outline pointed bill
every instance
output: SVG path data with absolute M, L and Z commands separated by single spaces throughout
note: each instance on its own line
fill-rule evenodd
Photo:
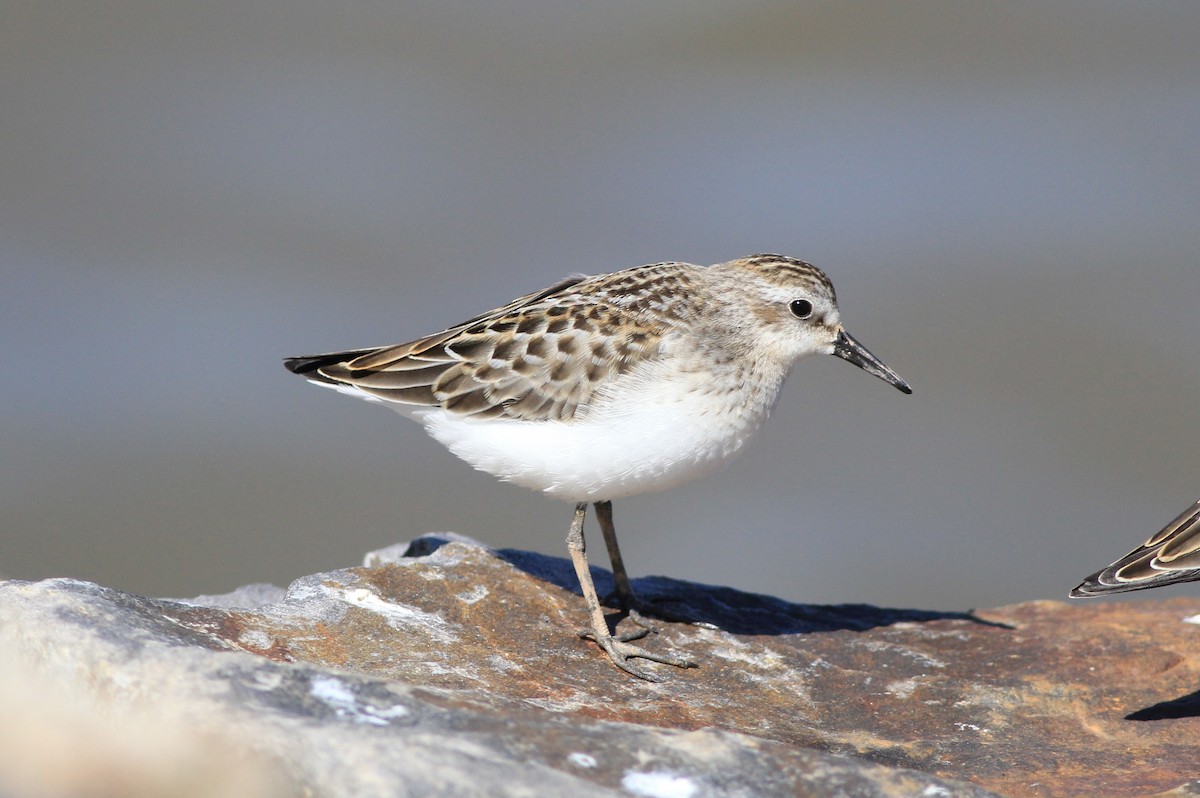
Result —
M 909 385 L 892 370 L 843 330 L 839 333 L 834 343 L 833 354 L 861 368 L 865 371 L 891 384 L 904 393 L 911 394 L 912 390 Z

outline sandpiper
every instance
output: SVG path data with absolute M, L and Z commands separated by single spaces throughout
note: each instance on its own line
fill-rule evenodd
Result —
M 574 276 L 434 334 L 407 343 L 285 359 L 285 367 L 315 383 L 392 408 L 423 423 L 428 433 L 473 467 L 503 479 L 576 504 L 566 543 L 590 613 L 590 637 L 627 673 L 656 682 L 656 675 L 630 662 L 634 657 L 684 668 L 696 664 L 685 658 L 655 653 L 631 643 L 646 631 L 616 636 L 609 628 L 587 566 L 583 527 L 587 504 L 592 501 L 609 552 L 621 612 L 634 616 L 637 605 L 616 543 L 611 500 L 662 489 L 705 474 L 732 458 L 766 419 L 794 362 L 811 354 L 833 354 L 911 394 L 909 385 L 843 330 L 833 285 L 821 270 L 795 258 L 763 253 L 707 267 L 678 262 L 658 263 L 595 276 Z
M 1102 570 L 1090 576 L 1070 592 L 1071 597 L 1080 598 L 1152 588 L 1182 582 L 1200 580 L 1200 500 L 1143 544 Z

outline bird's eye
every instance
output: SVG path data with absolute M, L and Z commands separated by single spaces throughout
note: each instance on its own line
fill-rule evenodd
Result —
M 806 319 L 810 318 L 813 312 L 813 306 L 810 301 L 801 299 L 790 301 L 789 308 L 794 316 L 800 319 Z

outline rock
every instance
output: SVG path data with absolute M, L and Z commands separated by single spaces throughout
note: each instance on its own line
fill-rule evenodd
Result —
M 238 588 L 228 593 L 212 595 L 203 595 L 187 599 L 170 599 L 181 603 L 218 608 L 237 609 L 253 609 L 282 600 L 286 594 L 286 589 L 268 583 L 252 583 Z
M 618 672 L 591 643 L 572 634 L 586 619 L 569 561 L 525 552 L 489 549 L 464 538 L 441 534 L 368 555 L 368 565 L 301 578 L 281 597 L 266 588 L 185 602 L 145 598 L 73 580 L 0 583 L 0 670 L 25 688 L 0 692 L 0 711 L 11 720 L 12 691 L 38 704 L 64 695 L 91 720 L 121 718 L 120 728 L 171 729 L 191 754 L 177 769 L 233 758 L 242 763 L 238 788 L 187 781 L 188 795 L 639 796 L 1136 796 L 1193 794 L 1200 743 L 1200 629 L 1186 620 L 1200 614 L 1200 599 L 1123 604 L 1038 602 L 972 613 L 942 613 L 855 606 L 813 606 L 657 577 L 635 580 L 635 588 L 672 617 L 687 617 L 697 624 L 660 621 L 644 645 L 685 653 L 701 663 L 684 672 L 651 664 L 665 681 L 649 684 Z M 26 795 L 5 782 L 8 761 L 37 762 L 24 748 L 0 740 L 0 795 Z M 164 794 L 147 788 L 86 794 Z M 611 588 L 610 575 L 596 569 L 598 588 Z
M 0 651 L 0 796 L 11 798 L 204 798 L 219 796 L 254 798 L 281 798 L 299 793 L 281 762 L 219 730 L 182 723 L 174 706 L 155 707 L 145 697 L 133 698 L 140 685 L 127 685 L 129 695 L 105 698 L 95 695 L 89 682 L 63 673 L 58 667 L 33 670 L 13 656 L 32 652 Z M 11 628 L 0 627 L 5 646 L 14 641 Z M 113 667 L 115 678 L 134 675 Z M 94 670 L 107 670 L 112 664 L 96 663 Z M 0 607 L 5 622 L 11 617 Z M 84 678 L 87 668 L 76 675 Z

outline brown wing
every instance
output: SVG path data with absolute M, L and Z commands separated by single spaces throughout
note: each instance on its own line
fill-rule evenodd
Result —
M 1070 593 L 1072 597 L 1084 597 L 1101 594 L 1123 592 L 1151 588 L 1180 582 L 1200 580 L 1200 500 L 1141 546 L 1106 568 L 1090 576 Z
M 598 386 L 641 361 L 656 356 L 668 318 L 682 312 L 695 267 L 684 264 L 657 264 L 591 278 L 573 277 L 443 331 L 405 344 L 284 360 L 289 370 L 323 382 L 349 385 L 383 400 L 416 406 L 439 407 L 464 416 L 531 420 L 572 419 L 594 394 Z

